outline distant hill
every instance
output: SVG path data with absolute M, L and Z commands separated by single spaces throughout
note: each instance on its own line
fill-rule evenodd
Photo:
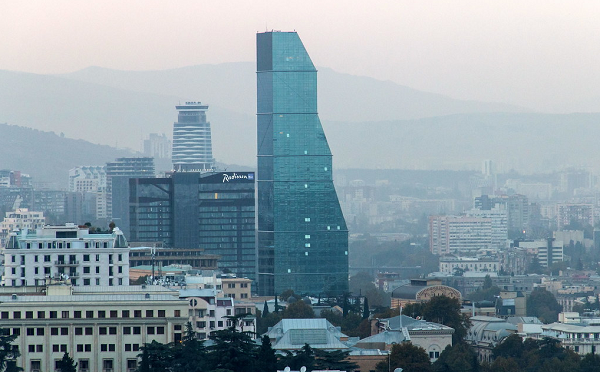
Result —
M 57 187 L 67 188 L 68 180 L 68 170 L 79 165 L 102 165 L 118 157 L 133 156 L 133 152 L 113 148 L 105 145 L 98 145 L 82 140 L 76 140 L 62 137 L 52 132 L 46 132 L 12 125 L 0 124 L 0 169 L 6 169 L 19 170 L 34 177 L 34 182 L 38 181 L 51 182 Z
M 322 119 L 327 120 L 355 122 L 413 119 L 461 113 L 498 112 L 523 112 L 528 110 L 507 104 L 460 100 L 437 94 L 417 90 L 388 81 L 381 81 L 373 78 L 340 73 L 328 68 L 319 68 L 318 78 L 319 110 Z M 241 62 L 212 65 L 200 65 L 174 69 L 155 71 L 123 71 L 92 67 L 72 73 L 59 76 L 83 82 L 105 85 L 116 88 L 148 93 L 185 97 L 185 100 L 198 100 L 232 111 L 253 116 L 256 111 L 256 68 L 253 62 Z

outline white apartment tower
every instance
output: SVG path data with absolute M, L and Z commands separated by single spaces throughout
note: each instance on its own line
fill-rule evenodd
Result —
M 178 115 L 178 121 L 174 123 L 173 132 L 172 157 L 173 167 L 174 171 L 201 171 L 213 169 L 214 164 L 214 159 L 212 155 L 212 147 L 210 123 L 206 119 L 206 111 L 209 105 L 204 105 L 199 102 L 187 102 L 183 105 L 177 105 Z
M 6 247 L 1 250 L 4 256 L 4 275 L 3 280 L 5 286 L 36 286 L 43 285 L 54 279 L 69 279 L 73 286 L 127 286 L 129 282 L 129 249 L 128 244 L 121 231 L 116 227 L 112 232 L 100 233 L 90 233 L 87 227 L 82 227 L 72 224 L 67 224 L 62 226 L 53 226 L 47 225 L 34 231 L 26 229 L 10 233 Z
M 8 235 L 15 230 L 28 229 L 37 229 L 43 227 L 45 223 L 45 218 L 42 212 L 30 211 L 25 208 L 20 208 L 14 211 L 8 212 L 7 211 L 4 219 L 0 225 L 0 248 L 5 247 Z

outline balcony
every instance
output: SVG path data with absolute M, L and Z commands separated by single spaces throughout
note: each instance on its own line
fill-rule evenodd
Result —
M 75 266 L 79 265 L 79 261 L 56 261 L 53 263 L 57 266 Z

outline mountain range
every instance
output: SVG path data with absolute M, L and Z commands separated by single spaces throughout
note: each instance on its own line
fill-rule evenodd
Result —
M 596 125 L 600 118 L 599 114 L 552 115 L 532 112 L 526 108 L 500 103 L 459 100 L 371 78 L 338 73 L 328 68 L 319 68 L 319 113 L 334 155 L 334 166 L 343 168 L 474 169 L 482 159 L 492 159 L 512 168 L 536 168 L 559 162 L 580 165 L 597 164 L 600 157 L 593 140 L 599 134 Z M 87 141 L 86 152 L 103 149 L 96 159 L 105 159 L 106 153 L 130 154 L 132 149 L 139 150 L 145 136 L 150 133 L 170 133 L 177 114 L 174 105 L 187 101 L 201 101 L 210 105 L 207 115 L 212 127 L 214 156 L 219 162 L 251 166 L 255 164 L 255 115 L 256 97 L 254 63 L 204 65 L 157 71 L 122 71 L 93 67 L 64 75 L 44 75 L 0 70 L 0 123 L 62 133 L 64 137 Z M 36 152 L 43 147 L 32 141 L 29 145 L 15 151 L 30 151 L 33 158 L 59 164 L 50 148 L 44 155 Z M 16 163 L 9 152 L 0 157 L 0 168 L 10 168 Z M 85 165 L 81 154 L 76 151 L 56 152 Z M 3 132 L 7 126 L 0 126 L 0 136 L 7 137 Z M 114 146 L 113 150 L 92 144 Z

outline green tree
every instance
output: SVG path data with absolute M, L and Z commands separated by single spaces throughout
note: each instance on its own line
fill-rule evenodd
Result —
M 433 365 L 433 372 L 474 372 L 478 371 L 479 367 L 477 356 L 470 348 L 470 347 L 462 341 L 451 346 L 450 345 L 445 348 L 440 357 Z
M 201 372 L 206 371 L 206 358 L 207 354 L 204 346 L 204 342 L 197 339 L 191 323 L 187 322 L 185 326 L 185 331 L 183 339 L 181 343 L 172 343 L 173 363 L 172 372 Z
M 376 372 L 385 372 L 392 371 L 397 368 L 402 368 L 404 372 L 428 372 L 433 371 L 429 357 L 424 349 L 407 342 L 403 343 L 393 345 L 388 360 L 380 361 L 376 366 Z
M 264 372 L 275 372 L 277 369 L 277 357 L 271 343 L 270 338 L 266 335 L 261 338 L 261 345 L 257 355 L 257 371 Z
M 7 329 L 2 329 L 0 333 L 0 371 L 4 371 L 11 364 L 10 361 L 20 356 L 20 353 L 17 348 L 12 345 L 13 341 L 19 336 L 15 335 L 7 335 L 4 331 Z
M 285 351 L 285 354 L 281 356 L 278 362 L 278 369 L 282 370 L 286 367 L 290 367 L 290 369 L 295 370 L 299 370 L 302 366 L 306 367 L 308 371 L 314 370 L 315 361 L 315 357 L 313 349 L 306 343 L 301 349 L 296 352 L 289 351 Z
M 301 300 L 297 300 L 297 301 L 293 303 L 288 305 L 288 307 L 284 310 L 283 314 L 283 318 L 290 319 L 301 319 L 314 318 L 315 316 L 312 306 L 308 304 Z
M 423 315 L 424 310 L 425 306 L 425 303 L 410 303 L 405 305 L 402 309 L 402 315 L 405 315 L 413 318 L 422 317 Z
M 600 372 L 600 355 L 590 353 L 585 355 L 582 359 L 580 363 L 579 372 Z
M 554 296 L 544 288 L 536 287 L 528 297 L 526 301 L 527 315 L 537 317 L 544 323 L 551 323 L 557 321 L 558 315 L 562 310 L 562 306 L 558 304 Z
M 332 370 L 351 371 L 357 369 L 359 366 L 355 363 L 348 360 L 349 351 L 336 350 L 332 351 L 318 350 L 314 349 L 315 359 L 315 368 L 325 370 Z
M 263 307 L 263 309 L 261 317 L 266 317 L 269 313 L 268 304 L 266 300 Z
M 77 372 L 77 364 L 69 355 L 66 351 L 63 355 L 62 359 L 56 363 L 57 369 L 60 369 L 61 372 Z
M 523 369 L 519 366 L 518 359 L 501 357 L 497 357 L 493 362 L 488 370 L 490 372 L 521 372 Z
M 461 305 L 458 299 L 445 296 L 434 296 L 426 303 L 423 309 L 423 318 L 429 321 L 443 324 L 452 328 L 456 331 L 452 334 L 453 343 L 458 343 L 462 341 L 466 335 L 467 330 L 470 326 L 470 322 L 467 315 L 461 313 Z
M 363 306 L 363 310 L 362 315 L 363 319 L 368 319 L 370 315 L 370 313 L 369 302 L 367 297 L 364 298 Z
M 226 329 L 214 332 L 208 337 L 215 343 L 208 347 L 209 355 L 208 359 L 210 364 L 208 370 L 221 369 L 226 369 L 234 371 L 253 371 L 255 366 L 255 355 L 257 351 L 257 345 L 252 341 L 251 332 L 239 332 L 235 327 L 236 321 L 231 321 L 232 326 Z
M 493 285 L 492 279 L 491 278 L 489 274 L 485 276 L 483 285 L 483 289 L 485 290 L 491 288 Z
M 274 313 L 270 313 L 265 317 L 257 317 L 256 322 L 257 320 L 257 330 L 256 330 L 258 334 L 263 334 L 267 332 L 269 327 L 272 327 L 279 322 L 282 318 L 281 313 L 277 313 L 273 312 Z
M 169 371 L 174 359 L 172 348 L 168 345 L 163 344 L 154 340 L 150 343 L 146 343 L 142 348 L 142 355 L 141 353 L 142 362 L 139 367 L 140 372 L 158 372 Z
M 523 351 L 523 340 L 518 334 L 512 334 L 507 337 L 492 350 L 493 356 L 496 358 L 502 357 L 505 358 L 511 358 L 518 359 L 522 357 Z

